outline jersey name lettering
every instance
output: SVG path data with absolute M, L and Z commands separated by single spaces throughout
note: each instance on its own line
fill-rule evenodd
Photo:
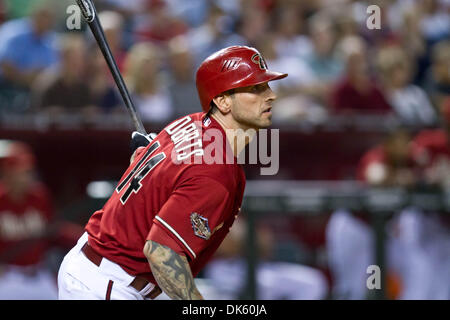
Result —
M 202 144 L 202 138 L 197 126 L 192 120 L 189 115 L 176 121 L 170 125 L 164 130 L 170 135 L 171 139 L 174 144 L 174 151 L 176 154 L 176 159 L 179 161 L 185 160 L 193 155 L 202 156 L 204 152 Z

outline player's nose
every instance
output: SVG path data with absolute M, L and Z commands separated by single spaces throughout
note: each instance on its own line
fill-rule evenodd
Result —
M 271 89 L 269 85 L 267 85 L 266 92 L 266 101 L 272 101 L 276 99 L 277 97 L 277 96 L 273 90 Z

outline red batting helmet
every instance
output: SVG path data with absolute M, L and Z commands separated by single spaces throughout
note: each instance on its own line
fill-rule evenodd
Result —
M 274 80 L 282 79 L 288 75 L 285 73 L 274 72 L 268 70 L 267 65 L 263 57 L 255 48 L 244 46 L 232 46 L 223 49 L 206 58 L 200 66 L 196 74 L 196 83 L 199 96 L 203 111 L 208 113 L 211 101 L 218 95 L 231 89 L 255 85 Z
M 28 170 L 33 169 L 36 161 L 35 157 L 30 147 L 26 144 L 21 142 L 8 140 L 0 140 L 0 169 L 6 170 L 10 170 L 14 169 L 19 170 Z

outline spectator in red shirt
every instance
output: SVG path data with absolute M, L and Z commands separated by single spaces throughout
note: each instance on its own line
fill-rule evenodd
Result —
M 357 169 L 357 179 L 373 186 L 410 186 L 414 181 L 412 162 L 410 158 L 410 142 L 411 138 L 409 132 L 403 129 L 397 129 L 388 135 L 382 143 L 372 148 L 365 153 L 361 159 Z
M 0 300 L 57 299 L 56 276 L 45 264 L 46 256 L 51 246 L 56 243 L 66 248 L 74 244 L 77 238 L 83 232 L 81 227 L 67 223 L 56 223 L 50 196 L 46 187 L 34 178 L 35 157 L 26 144 L 12 141 L 0 140 L 0 171 L 1 175 L 0 188 Z
M 341 42 L 341 47 L 346 58 L 346 71 L 344 75 L 333 88 L 330 99 L 330 103 L 333 111 L 337 112 L 364 113 L 386 114 L 392 111 L 391 107 L 374 81 L 370 77 L 366 48 L 362 39 L 355 37 L 349 37 Z

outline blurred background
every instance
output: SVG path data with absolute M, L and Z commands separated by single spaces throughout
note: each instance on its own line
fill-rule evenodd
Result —
M 450 0 L 442 0 L 108 0 L 94 0 L 106 37 L 148 132 L 158 132 L 175 117 L 201 111 L 194 80 L 196 68 L 210 54 L 229 45 L 251 45 L 260 50 L 272 70 L 290 73 L 287 79 L 271 84 L 278 96 L 275 107 L 273 128 L 279 128 L 279 172 L 272 176 L 260 176 L 260 164 L 244 165 L 248 182 L 241 214 L 222 246 L 197 281 L 207 299 L 450 299 Z M 70 0 L 0 0 L 0 299 L 56 299 L 56 274 L 63 256 L 75 244 L 91 214 L 103 205 L 130 161 L 129 136 L 133 128 L 98 46 Z M 380 7 L 380 29 L 368 29 L 369 4 Z

